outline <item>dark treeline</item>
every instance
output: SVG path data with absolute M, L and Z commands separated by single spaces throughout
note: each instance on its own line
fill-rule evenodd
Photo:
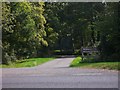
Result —
M 120 53 L 120 29 L 119 31 L 120 26 L 119 24 L 120 20 L 119 16 L 120 10 L 119 12 L 120 4 L 118 3 L 81 3 L 75 2 L 77 3 L 69 2 L 64 3 L 56 2 L 58 3 L 38 2 L 15 2 L 6 3 L 2 3 L 2 38 L 3 50 L 2 55 L 3 53 L 3 60 L 2 58 L 3 63 L 8 64 L 10 61 L 21 60 L 25 58 L 48 56 L 54 54 L 59 51 L 60 51 L 61 54 L 65 52 L 67 53 L 65 54 L 79 54 L 80 56 L 80 51 L 81 47 L 96 47 L 99 49 L 100 53 L 100 60 L 107 61 L 107 60 L 112 61 L 110 60 L 118 61 Z

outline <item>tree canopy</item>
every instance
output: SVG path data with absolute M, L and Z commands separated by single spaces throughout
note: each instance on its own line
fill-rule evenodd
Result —
M 71 53 L 69 54 L 74 54 L 76 50 L 79 50 L 78 54 L 81 55 L 80 51 L 81 47 L 96 47 L 99 49 L 100 53 L 100 59 L 103 60 L 114 60 L 114 61 L 119 59 L 120 49 L 120 32 L 119 28 L 120 28 L 119 22 L 120 18 L 119 17 L 119 13 L 120 3 L 115 2 L 107 3 L 96 2 L 92 3 L 88 2 L 6 2 L 2 3 L 2 46 L 3 54 L 2 52 L 3 57 L 2 62 L 8 65 L 10 61 L 20 60 L 25 58 L 36 57 L 46 56 L 53 55 L 55 50 L 60 50 L 61 52 L 65 51 L 69 51 L 65 54 Z

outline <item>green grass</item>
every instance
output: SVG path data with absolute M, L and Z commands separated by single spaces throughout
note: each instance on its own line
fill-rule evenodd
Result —
M 30 58 L 32 59 L 19 60 L 18 60 L 15 62 L 8 65 L 0 65 L 0 67 L 5 68 L 14 68 L 27 67 L 31 67 L 39 65 L 49 61 L 54 60 L 54 58 Z
M 54 50 L 54 52 L 62 52 L 59 50 Z
M 120 62 L 96 62 L 92 63 L 86 62 L 82 63 L 81 60 L 82 60 L 81 57 L 78 57 L 74 59 L 70 65 L 70 67 L 75 67 L 86 68 L 90 68 L 103 69 L 116 70 L 120 70 L 120 66 L 117 64 L 120 64 Z

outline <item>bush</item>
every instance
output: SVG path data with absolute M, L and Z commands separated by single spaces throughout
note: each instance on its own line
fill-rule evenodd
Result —
M 11 57 L 7 54 L 9 53 L 4 52 L 6 53 L 3 53 L 2 59 L 2 63 L 4 64 L 8 64 L 7 65 L 11 62 Z
M 7 52 L 3 51 L 2 54 L 2 64 L 7 64 L 7 65 L 12 63 L 10 62 L 15 62 L 17 59 L 15 53 L 12 51 L 9 55 Z
M 81 53 L 79 49 L 77 50 L 75 50 L 73 54 L 76 55 L 80 55 Z
M 85 55 L 82 61 L 80 62 L 88 62 L 86 63 L 91 62 L 100 62 L 101 60 L 99 54 L 96 54 L 94 53 L 90 55 Z

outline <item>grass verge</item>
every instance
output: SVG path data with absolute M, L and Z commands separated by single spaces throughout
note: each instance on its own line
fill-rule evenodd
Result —
M 74 59 L 70 65 L 70 67 L 77 67 L 86 68 L 90 68 L 103 69 L 116 70 L 120 70 L 120 66 L 117 64 L 120 64 L 120 62 L 96 62 L 92 63 L 84 62 L 82 64 L 81 59 L 81 57 L 78 57 Z
M 31 67 L 39 65 L 44 63 L 55 59 L 56 58 L 33 58 L 29 59 L 21 60 L 17 60 L 17 61 L 12 63 L 8 65 L 0 65 L 0 67 L 5 68 L 14 68 L 27 67 Z

